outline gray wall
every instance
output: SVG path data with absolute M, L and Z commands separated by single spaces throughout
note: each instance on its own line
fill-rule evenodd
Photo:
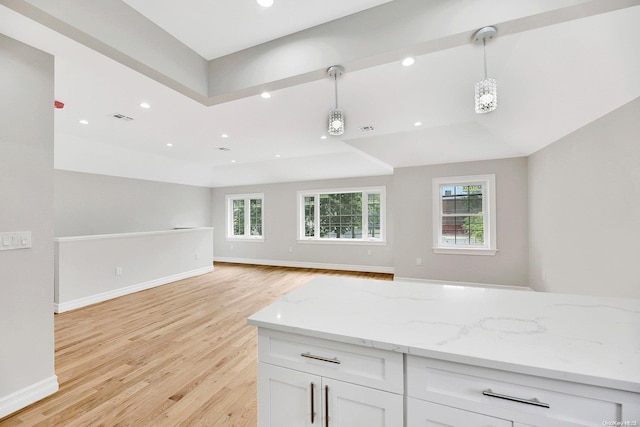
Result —
M 227 258 L 261 261 L 279 261 L 283 265 L 297 265 L 297 263 L 313 263 L 350 266 L 369 266 L 390 269 L 393 265 L 393 249 L 394 197 L 392 185 L 393 176 L 379 176 L 358 178 L 261 185 L 213 188 L 212 208 L 215 231 L 214 236 L 214 254 L 216 259 Z M 311 189 L 334 189 L 371 186 L 386 186 L 387 210 L 387 245 L 310 243 L 297 243 L 297 191 Z M 264 242 L 226 241 L 226 231 L 225 194 L 265 193 Z
M 57 387 L 54 374 L 53 278 L 53 140 L 54 60 L 52 56 L 25 45 L 0 34 L 0 92 L 2 96 L 0 107 L 0 231 L 32 231 L 32 248 L 0 252 L 0 402 L 9 395 L 48 379 Z M 0 418 L 4 409 L 0 404 Z
M 55 190 L 54 212 L 56 237 L 166 230 L 176 227 L 211 227 L 211 193 L 210 188 L 158 182 L 68 171 L 56 170 L 54 174 Z
M 530 156 L 529 161 L 530 209 L 530 285 L 537 290 L 544 291 L 640 298 L 640 267 L 638 243 L 640 239 L 640 98 L 624 106 Z
M 395 238 L 394 261 L 396 277 L 400 277 L 510 285 L 528 285 L 528 223 L 527 158 L 511 158 L 507 159 L 403 168 L 394 170 L 394 194 Z M 497 228 L 497 252 L 495 256 L 437 254 L 433 252 L 432 178 L 439 177 L 474 175 L 480 174 L 496 174 Z M 418 257 L 422 258 L 423 265 L 415 265 Z

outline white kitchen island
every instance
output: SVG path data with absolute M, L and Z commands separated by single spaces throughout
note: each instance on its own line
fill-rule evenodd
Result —
M 314 279 L 249 318 L 249 323 L 258 327 L 258 426 L 387 427 L 446 425 L 470 427 L 506 426 L 521 427 L 640 425 L 640 300 L 541 293 L 485 288 L 382 281 L 324 276 Z

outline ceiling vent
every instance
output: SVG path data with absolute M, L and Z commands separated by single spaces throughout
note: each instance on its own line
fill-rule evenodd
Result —
M 115 113 L 111 116 L 113 117 L 120 120 L 125 121 L 132 121 L 135 120 L 131 117 L 127 116 L 123 114 L 117 113 Z
M 366 132 L 373 131 L 374 129 L 374 127 L 370 125 L 368 126 L 359 127 L 362 132 Z

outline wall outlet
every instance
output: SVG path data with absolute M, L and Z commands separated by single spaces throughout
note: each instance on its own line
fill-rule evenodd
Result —
M 372 255 L 372 250 L 370 249 L 367 250 L 367 255 L 370 255 L 368 256 Z
M 542 280 L 544 281 L 548 280 L 547 279 L 546 271 L 542 271 Z
M 195 260 L 199 260 L 200 259 L 200 255 L 201 254 L 197 253 L 195 255 Z
M 293 247 L 290 246 L 288 249 L 290 253 L 293 252 Z
M 115 275 L 117 276 L 121 276 L 123 272 L 123 271 L 122 267 L 116 267 L 115 270 Z
M 416 265 L 421 266 L 423 262 L 421 257 L 417 257 L 416 260 Z

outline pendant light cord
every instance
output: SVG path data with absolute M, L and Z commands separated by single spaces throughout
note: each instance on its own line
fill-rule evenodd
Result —
M 487 69 L 486 50 L 486 39 L 483 38 L 483 47 L 484 65 L 484 76 L 486 80 L 487 78 Z
M 334 76 L 335 97 L 335 109 L 338 109 L 338 97 L 337 80 L 337 72 Z M 486 71 L 485 72 L 486 74 Z

